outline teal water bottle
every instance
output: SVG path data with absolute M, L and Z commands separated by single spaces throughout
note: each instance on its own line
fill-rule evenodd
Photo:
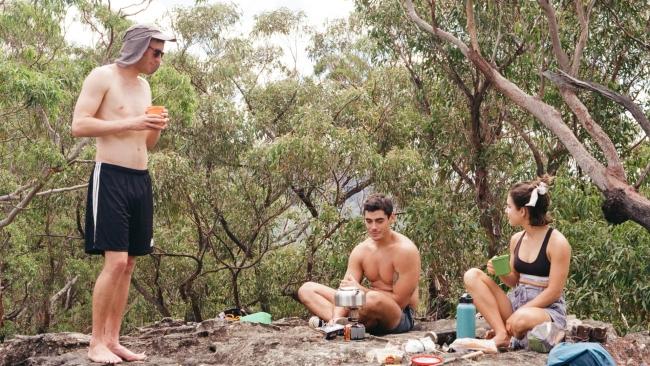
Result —
M 476 309 L 473 303 L 473 299 L 468 293 L 464 293 L 460 298 L 457 308 L 456 321 L 456 338 L 475 338 L 475 330 L 476 326 L 475 321 Z

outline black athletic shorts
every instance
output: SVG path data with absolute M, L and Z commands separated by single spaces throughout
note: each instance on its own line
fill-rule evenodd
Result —
M 89 180 L 86 211 L 85 252 L 91 254 L 102 254 L 106 251 L 128 252 L 129 256 L 140 256 L 150 254 L 153 250 L 153 200 L 151 180 L 147 170 L 138 170 L 100 162 L 97 162 Z
M 370 334 L 377 335 L 395 334 L 404 333 L 412 330 L 415 324 L 414 319 L 414 310 L 408 304 L 403 310 L 401 316 L 400 321 L 396 327 L 392 329 L 387 329 L 380 325 L 374 327 L 368 330 Z

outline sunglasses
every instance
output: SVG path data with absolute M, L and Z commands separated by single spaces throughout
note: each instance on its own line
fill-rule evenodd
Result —
M 162 58 L 164 56 L 165 52 L 159 49 L 154 48 L 150 46 L 148 46 L 148 50 L 149 49 L 153 50 L 153 53 L 154 57 L 158 58 L 158 57 Z

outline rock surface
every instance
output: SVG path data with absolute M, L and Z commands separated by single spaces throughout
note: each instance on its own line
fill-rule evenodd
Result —
M 379 337 L 370 336 L 367 340 L 346 342 L 340 337 L 334 340 L 325 340 L 321 333 L 309 327 L 305 320 L 297 318 L 285 318 L 266 325 L 210 320 L 196 324 L 167 318 L 121 338 L 121 343 L 137 352 L 147 352 L 147 361 L 129 363 L 136 365 L 184 365 L 188 366 L 215 365 L 377 365 L 366 358 L 367 351 L 377 348 L 383 348 L 390 344 L 403 346 L 408 339 L 424 337 L 427 332 L 432 330 L 438 332 L 453 329 L 454 321 L 418 322 L 417 330 L 404 334 Z M 26 365 L 65 366 L 99 365 L 89 361 L 86 356 L 87 348 L 90 339 L 88 335 L 77 333 L 57 333 L 32 336 L 19 336 L 0 345 L 0 365 Z M 612 333 L 604 346 L 616 360 L 618 365 L 650 365 L 650 334 L 646 332 L 617 337 Z M 452 365 L 520 365 L 541 366 L 546 365 L 547 355 L 528 351 L 512 351 L 491 355 L 483 355 L 473 360 L 456 360 Z M 401 363 L 407 365 L 409 361 L 405 358 Z M 446 354 L 449 359 L 455 354 Z

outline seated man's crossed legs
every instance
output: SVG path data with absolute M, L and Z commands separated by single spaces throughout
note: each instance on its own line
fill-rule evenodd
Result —
M 386 294 L 376 291 L 371 290 L 365 293 L 365 305 L 361 307 L 359 312 L 360 322 L 365 325 L 371 334 L 375 330 L 382 332 L 396 328 L 400 323 L 403 311 L 396 302 Z M 338 317 L 348 317 L 347 311 L 342 308 L 337 309 L 338 314 L 335 314 L 335 307 L 334 298 L 336 290 L 327 286 L 313 282 L 308 282 L 299 287 L 298 294 L 299 299 L 313 314 L 326 321 L 331 322 Z

